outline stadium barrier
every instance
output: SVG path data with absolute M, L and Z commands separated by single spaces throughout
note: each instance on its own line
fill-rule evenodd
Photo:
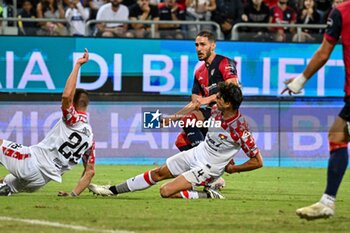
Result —
M 219 40 L 223 39 L 223 35 L 220 29 L 220 26 L 216 22 L 208 21 L 210 22 L 201 21 L 195 20 L 197 21 L 182 21 L 178 20 L 174 21 L 170 20 L 155 21 L 149 20 L 138 20 L 137 23 L 147 24 L 151 26 L 151 38 L 159 38 L 156 34 L 156 29 L 155 25 L 160 24 L 178 24 L 182 26 L 192 25 L 197 30 L 191 33 L 194 35 L 200 31 L 200 26 L 207 26 L 212 27 L 216 34 Z M 1 21 L 10 22 L 45 22 L 62 23 L 68 25 L 69 21 L 65 19 L 56 19 L 38 18 L 32 19 L 34 18 L 19 18 L 10 17 L 6 18 L 2 18 Z M 136 21 L 124 20 L 88 20 L 85 27 L 86 29 L 86 36 L 93 36 L 93 30 L 90 28 L 93 28 L 95 24 L 100 23 L 117 23 L 134 24 Z M 17 25 L 12 26 L 8 26 L 4 25 L 5 26 L 0 26 L 0 35 L 17 35 L 18 30 Z
M 187 21 L 178 21 L 164 20 L 160 21 L 144 20 L 138 20 L 137 23 L 141 23 L 143 24 L 150 25 L 151 31 L 150 38 L 159 38 L 156 32 L 156 25 L 161 24 L 178 24 L 182 26 L 195 26 L 191 28 L 196 30 L 194 31 L 188 31 L 187 32 L 185 28 L 186 33 L 190 33 L 190 36 L 185 38 L 191 38 L 195 35 L 200 31 L 201 26 L 212 27 L 216 34 L 219 40 L 222 40 L 224 37 L 219 25 L 215 22 L 211 21 L 201 21 L 197 20 L 193 21 L 185 20 Z M 243 28 L 296 28 L 297 32 L 296 31 L 297 39 L 295 42 L 304 42 L 302 39 L 302 31 L 304 28 L 311 29 L 319 29 L 321 30 L 326 28 L 326 25 L 312 24 L 280 24 L 258 23 L 238 23 L 234 25 L 231 34 L 231 40 L 240 40 L 240 34 L 243 33 L 238 31 Z M 9 17 L 5 18 L 2 18 L 1 21 L 8 22 L 51 22 L 69 24 L 69 21 L 65 19 L 42 19 L 22 18 Z M 86 23 L 86 36 L 93 36 L 93 28 L 96 23 L 117 23 L 134 24 L 136 21 L 124 20 L 87 20 Z M 0 27 L 0 35 L 17 35 L 18 30 L 17 25 L 11 26 L 4 25 Z M 250 34 L 250 40 L 254 41 L 254 37 Z M 321 36 L 321 34 L 317 35 L 313 34 L 316 38 Z M 256 41 L 261 41 L 261 38 L 256 38 L 255 37 Z
M 248 28 L 296 28 L 297 32 L 296 30 L 297 40 L 294 42 L 305 42 L 301 40 L 302 36 L 302 30 L 305 29 L 324 29 L 326 28 L 326 24 L 321 24 L 323 25 L 317 24 L 282 24 L 278 23 L 274 24 L 268 23 L 238 23 L 233 26 L 233 28 L 231 32 L 231 40 L 236 40 L 234 41 L 240 40 L 240 36 L 241 32 L 239 32 L 239 29 Z

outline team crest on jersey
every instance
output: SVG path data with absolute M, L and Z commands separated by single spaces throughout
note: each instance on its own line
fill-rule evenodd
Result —
M 244 139 L 248 138 L 251 134 L 249 131 L 244 131 L 242 137 Z
M 333 26 L 333 19 L 332 18 L 328 18 L 327 21 L 327 27 L 329 28 Z
M 222 140 L 228 139 L 227 138 L 227 136 L 223 134 L 219 134 L 219 138 Z

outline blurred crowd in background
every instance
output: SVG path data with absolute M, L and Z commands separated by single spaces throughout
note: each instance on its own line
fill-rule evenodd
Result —
M 197 23 L 195 22 L 214 22 L 218 25 L 224 40 L 232 40 L 232 29 L 237 23 L 282 24 L 325 25 L 329 14 L 333 7 L 340 4 L 343 0 L 16 0 L 3 0 L 0 10 L 0 24 L 2 28 L 15 28 L 17 35 L 87 36 L 108 37 L 149 38 L 184 39 L 193 39 L 199 30 L 214 30 L 213 24 Z M 248 27 L 239 27 L 239 40 L 258 41 L 281 41 L 318 42 L 322 39 L 323 27 L 313 28 L 302 27 L 298 33 L 296 27 L 271 27 L 266 26 Z M 2 20 L 5 18 L 51 19 L 51 21 L 30 22 L 26 21 Z M 145 23 L 144 20 L 159 21 L 151 28 L 152 24 Z M 183 24 L 178 22 L 186 21 L 193 22 L 192 24 Z M 160 23 L 165 20 L 175 23 Z M 102 22 L 107 20 L 124 22 Z

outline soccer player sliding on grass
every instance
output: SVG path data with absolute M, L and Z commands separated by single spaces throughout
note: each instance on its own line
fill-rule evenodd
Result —
M 196 122 L 203 122 L 209 119 L 211 112 L 211 106 L 215 103 L 217 90 L 217 85 L 219 82 L 232 83 L 238 86 L 240 86 L 238 79 L 236 65 L 235 61 L 223 55 L 216 54 L 216 37 L 212 32 L 206 31 L 200 31 L 195 38 L 195 44 L 197 56 L 199 61 L 203 62 L 196 70 L 194 76 L 194 82 L 192 88 L 191 102 L 182 109 L 178 114 L 174 116 L 176 120 L 192 120 Z M 184 126 L 174 142 L 176 146 L 181 152 L 195 147 L 203 141 L 207 132 L 207 127 L 189 126 Z M 221 178 L 212 183 L 208 183 L 209 187 L 223 188 L 225 186 L 225 182 L 223 178 Z M 200 102 L 202 107 L 197 109 L 193 109 L 192 106 L 198 102 Z
M 282 93 L 287 91 L 291 94 L 296 94 L 300 93 L 306 83 L 328 60 L 338 40 L 341 38 L 343 46 L 343 56 L 345 68 L 345 81 L 344 92 L 345 90 L 344 106 L 330 128 L 328 136 L 330 157 L 328 162 L 327 179 L 327 185 L 325 191 L 320 200 L 316 203 L 296 210 L 296 214 L 302 218 L 310 220 L 320 218 L 327 218 L 335 215 L 335 205 L 336 195 L 348 165 L 348 150 L 350 118 L 350 16 L 349 12 L 350 8 L 350 2 L 348 1 L 335 7 L 331 12 L 327 21 L 327 27 L 322 44 L 313 56 L 303 73 L 296 77 L 286 81 L 287 86 Z
M 93 133 L 86 113 L 89 102 L 88 93 L 82 89 L 76 89 L 77 78 L 80 67 L 88 61 L 89 55 L 86 49 L 84 55 L 78 59 L 66 83 L 61 102 L 62 117 L 41 142 L 35 145 L 29 147 L 10 141 L 0 139 L 0 162 L 10 173 L 4 178 L 0 184 L 0 195 L 6 196 L 12 193 L 25 192 L 33 192 L 38 190 L 52 180 L 57 182 L 61 182 L 63 173 L 73 168 L 82 158 L 84 167 L 83 173 L 76 185 L 70 193 L 64 192 L 59 192 L 59 196 L 77 196 L 86 189 L 94 175 L 94 164 L 95 162 Z
M 149 188 L 161 180 L 175 178 L 160 187 L 160 195 L 164 198 L 184 198 L 188 199 L 207 198 L 216 198 L 223 199 L 224 197 L 221 193 L 214 189 L 208 188 L 203 191 L 195 191 L 192 187 L 205 185 L 216 180 L 225 172 L 232 173 L 248 171 L 263 167 L 263 160 L 259 150 L 256 145 L 252 134 L 249 130 L 247 122 L 243 116 L 239 113 L 239 107 L 243 99 L 241 90 L 236 84 L 220 82 L 219 85 L 219 91 L 216 97 L 216 103 L 212 108 L 209 127 L 205 140 L 195 147 L 189 150 L 181 152 L 167 159 L 164 165 L 131 178 L 124 182 L 115 186 L 90 184 L 88 188 L 95 194 L 109 196 L 123 193 L 143 190 Z M 236 165 L 231 161 L 241 148 L 249 158 L 244 164 Z

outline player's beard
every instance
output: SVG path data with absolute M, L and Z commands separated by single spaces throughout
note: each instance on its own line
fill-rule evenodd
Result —
M 205 61 L 210 57 L 211 53 L 210 51 L 205 52 L 207 53 L 202 53 L 198 54 L 200 53 L 197 54 L 199 62 L 200 61 Z M 203 58 L 203 55 L 201 59 L 200 55 L 201 55 L 204 54 L 205 55 Z

